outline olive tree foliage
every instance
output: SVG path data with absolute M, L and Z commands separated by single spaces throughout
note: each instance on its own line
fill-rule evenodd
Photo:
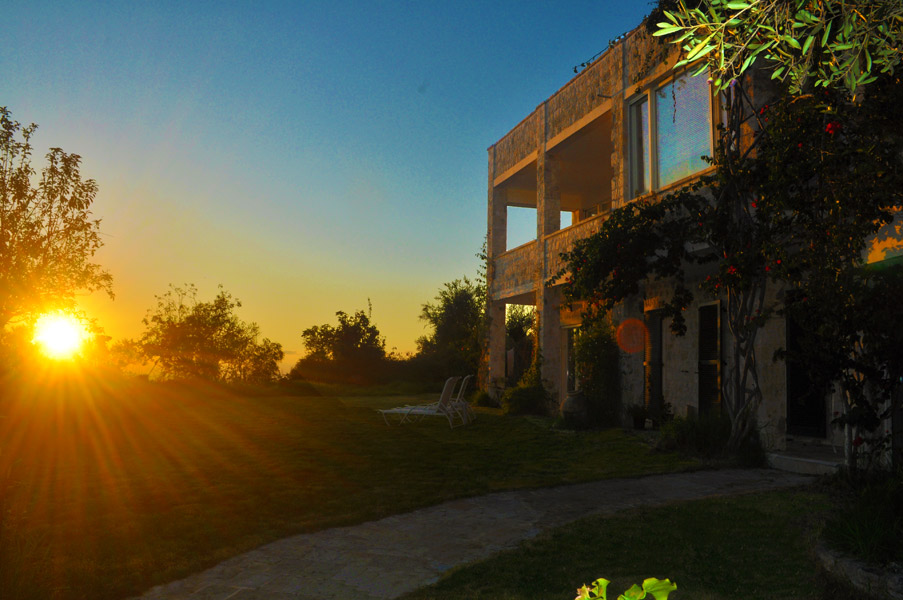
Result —
M 100 233 L 100 220 L 92 219 L 90 208 L 99 190 L 94 179 L 82 179 L 80 168 L 81 157 L 53 147 L 46 155 L 46 163 L 39 175 L 31 163 L 32 153 L 31 139 L 37 127 L 34 123 L 25 127 L 13 120 L 7 107 L 0 107 L 0 333 L 9 324 L 25 317 L 49 310 L 73 307 L 76 292 L 106 291 L 112 298 L 112 276 L 91 260 L 102 244 Z
M 159 368 L 162 377 L 168 379 L 202 378 L 212 380 L 269 383 L 279 378 L 278 362 L 284 357 L 281 345 L 266 338 L 259 342 L 260 333 L 257 324 L 243 322 L 234 312 L 242 303 L 221 288 L 213 301 L 203 302 L 197 300 L 197 290 L 193 284 L 182 287 L 170 286 L 169 290 L 157 298 L 157 308 L 149 310 L 143 321 L 146 331 L 136 340 L 124 340 L 114 345 L 114 350 L 126 361 L 137 358 L 154 363 L 153 369 Z
M 790 93 L 797 94 L 810 87 L 840 88 L 853 97 L 859 87 L 875 82 L 880 75 L 892 75 L 899 66 L 903 55 L 903 4 L 898 0 L 710 0 L 702 1 L 681 0 L 662 2 L 652 17 L 661 19 L 653 36 L 668 36 L 671 43 L 678 44 L 684 53 L 677 67 L 705 58 L 698 71 L 709 70 L 717 90 L 724 90 L 758 62 L 765 62 L 772 71 L 771 78 L 788 82 Z

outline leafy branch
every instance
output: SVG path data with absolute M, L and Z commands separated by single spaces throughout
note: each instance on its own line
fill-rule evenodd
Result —
M 854 97 L 858 88 L 875 81 L 879 74 L 893 74 L 900 63 L 903 50 L 903 4 L 896 0 L 710 0 L 695 8 L 688 8 L 685 0 L 679 0 L 677 11 L 661 11 L 667 21 L 658 23 L 654 36 L 675 36 L 670 42 L 681 46 L 684 53 L 676 68 L 705 58 L 704 64 L 693 73 L 711 72 L 714 86 L 720 91 L 727 88 L 761 58 L 771 62 L 772 80 L 789 81 L 791 93 L 798 93 L 812 80 L 814 87 L 841 87 Z

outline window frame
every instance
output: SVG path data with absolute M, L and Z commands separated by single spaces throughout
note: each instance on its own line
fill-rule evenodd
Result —
M 692 77 L 695 68 L 691 67 L 658 79 L 627 100 L 626 110 L 628 125 L 627 129 L 628 191 L 628 200 L 637 198 L 678 185 L 711 167 L 707 166 L 687 176 L 661 186 L 659 176 L 659 143 L 657 127 L 657 94 L 660 90 L 684 77 Z M 709 88 L 708 100 L 709 130 L 709 156 L 714 155 L 716 144 L 716 124 L 719 111 L 715 93 Z M 644 104 L 648 133 L 648 137 L 643 139 L 643 148 L 638 148 L 640 136 L 638 110 Z M 639 181 L 641 175 L 636 158 L 641 154 L 644 158 L 642 177 L 643 181 Z M 705 77 L 704 73 L 696 77 Z

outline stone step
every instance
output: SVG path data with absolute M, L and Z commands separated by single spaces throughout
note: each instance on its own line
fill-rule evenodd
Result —
M 788 472 L 811 475 L 819 475 L 836 473 L 843 463 L 842 457 L 826 459 L 819 459 L 803 457 L 779 452 L 767 453 L 768 463 L 772 468 Z

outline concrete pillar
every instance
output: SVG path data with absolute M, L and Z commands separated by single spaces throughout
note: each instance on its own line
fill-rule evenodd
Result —
M 546 382 L 556 404 L 556 410 L 563 400 L 565 393 L 561 372 L 561 340 L 562 336 L 560 317 L 561 294 L 559 289 L 550 287 L 546 283 L 550 275 L 545 248 L 545 237 L 560 229 L 561 200 L 560 195 L 560 163 L 554 156 L 545 151 L 545 136 L 546 115 L 544 110 L 542 123 L 539 129 L 543 138 L 540 142 L 537 163 L 537 236 L 540 247 L 537 274 L 540 283 L 537 294 L 537 310 L 539 326 L 538 338 L 542 356 L 542 378 Z
M 488 338 L 485 343 L 480 385 L 483 390 L 493 393 L 505 385 L 505 302 L 493 300 L 492 293 L 495 276 L 495 261 L 498 256 L 506 251 L 507 237 L 507 199 L 504 190 L 497 190 L 494 185 L 495 175 L 495 146 L 489 148 L 488 188 L 487 269 L 487 291 L 489 298 L 487 309 L 489 325 L 487 334 Z
M 487 379 L 485 389 L 497 400 L 505 386 L 506 350 L 506 329 L 505 325 L 506 305 L 505 301 L 496 301 L 490 299 L 488 308 L 489 314 L 487 358 Z

